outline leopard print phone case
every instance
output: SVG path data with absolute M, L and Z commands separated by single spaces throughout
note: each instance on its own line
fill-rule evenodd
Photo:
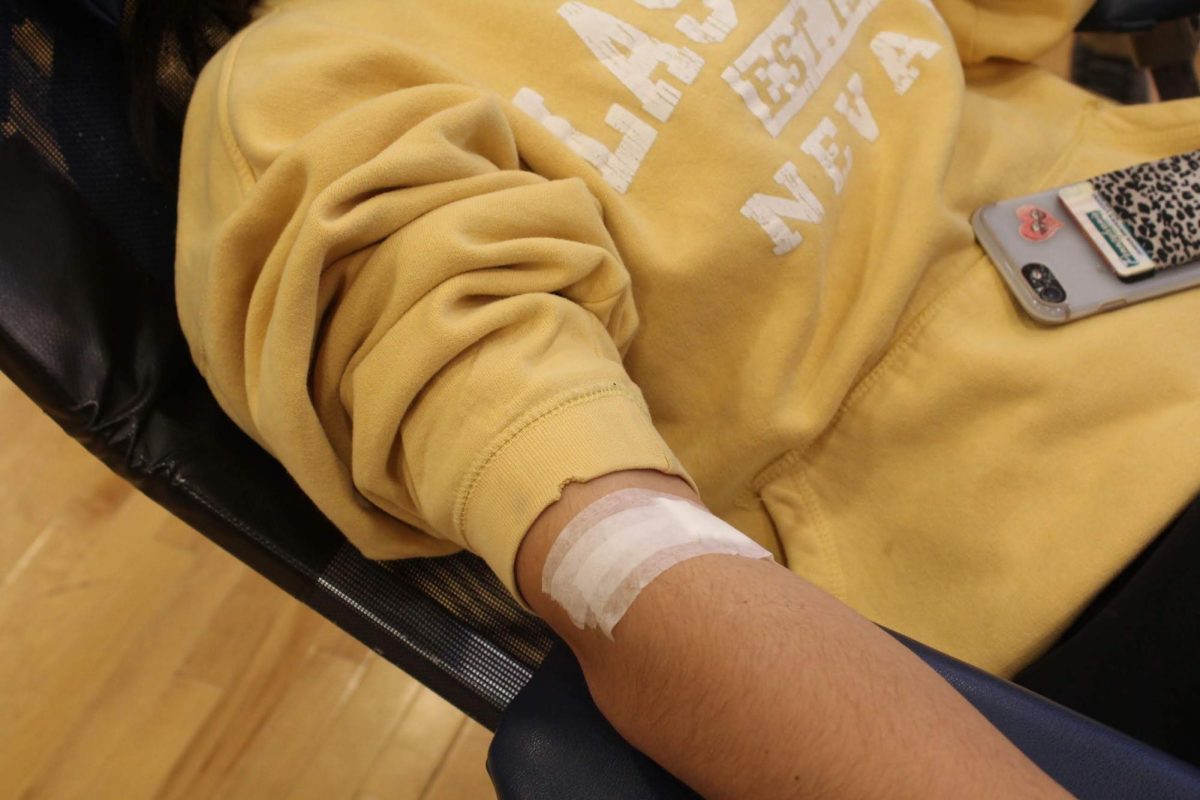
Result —
M 1107 173 L 1090 180 L 1096 197 L 1124 226 L 1158 270 L 1174 267 L 1200 260 L 1200 150 Z

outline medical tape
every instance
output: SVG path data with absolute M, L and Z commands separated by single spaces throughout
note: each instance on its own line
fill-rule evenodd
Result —
M 598 628 L 611 640 L 612 631 L 639 594 L 652 581 L 675 564 L 703 555 L 722 554 L 758 559 L 772 559 L 772 554 L 699 504 L 671 494 L 644 489 L 623 489 L 605 496 L 581 510 L 562 531 L 548 554 L 543 570 L 542 589 L 564 609 L 578 628 Z

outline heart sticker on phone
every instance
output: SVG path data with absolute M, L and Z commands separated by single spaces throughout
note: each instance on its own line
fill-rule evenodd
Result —
M 1035 205 L 1023 205 L 1018 208 L 1016 213 L 1022 224 L 1019 230 L 1020 235 L 1027 240 L 1035 242 L 1043 242 L 1053 237 L 1064 225 L 1049 212 Z

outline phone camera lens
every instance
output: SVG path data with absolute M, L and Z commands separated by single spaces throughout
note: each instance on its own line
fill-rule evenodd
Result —
M 1047 285 L 1041 290 L 1040 295 L 1045 301 L 1052 303 L 1062 303 L 1066 298 L 1065 292 L 1059 285 Z
M 1038 296 L 1045 302 L 1053 304 L 1059 304 L 1065 301 L 1067 296 L 1065 290 L 1048 267 L 1039 263 L 1029 263 L 1022 268 L 1022 274 Z

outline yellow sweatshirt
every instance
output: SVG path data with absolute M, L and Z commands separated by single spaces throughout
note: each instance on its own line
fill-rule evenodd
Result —
M 1009 674 L 1043 650 L 1091 597 L 1169 521 L 1200 483 L 1200 290 L 1049 330 L 1026 319 L 973 239 L 968 217 L 978 206 L 1200 146 L 1200 103 L 1113 108 L 1028 62 L 1070 33 L 1088 0 L 275 0 L 202 71 L 186 122 L 179 207 L 177 302 L 192 354 L 226 412 L 276 457 L 363 553 L 376 558 L 427 556 L 467 548 L 481 555 L 514 592 L 513 563 L 523 532 L 566 482 L 639 467 L 685 476 L 714 512 L 775 552 L 778 559 L 876 621 L 1000 674 Z

